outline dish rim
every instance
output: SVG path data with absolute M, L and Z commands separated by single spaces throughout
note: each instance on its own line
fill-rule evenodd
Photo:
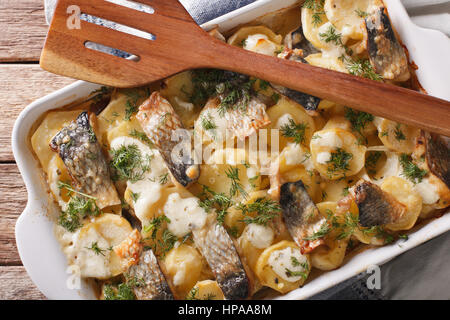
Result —
M 101 85 L 78 81 L 34 101 L 22 110 L 15 122 L 12 134 L 12 146 L 13 154 L 27 190 L 27 205 L 16 222 L 15 233 L 18 252 L 24 266 L 33 282 L 46 297 L 52 299 L 91 299 L 96 297 L 88 283 L 82 282 L 80 290 L 73 290 L 64 285 L 73 279 L 60 245 L 53 233 L 53 222 L 45 216 L 56 207 L 49 198 L 47 192 L 48 187 L 42 186 L 42 174 L 38 163 L 32 154 L 29 143 L 29 133 L 33 125 L 40 116 L 49 110 L 57 108 L 87 96 Z M 450 84 L 450 72 L 441 72 L 450 69 L 450 61 L 442 65 L 443 59 L 432 61 L 440 56 L 431 53 L 437 49 L 450 51 L 450 40 L 441 32 L 416 26 L 410 19 L 400 0 L 386 0 L 386 4 L 393 24 L 410 53 L 411 59 L 420 66 L 417 75 L 424 88 L 431 94 L 450 101 L 450 93 L 435 84 L 436 76 L 431 70 L 439 71 L 439 81 Z M 371 265 L 381 265 L 402 253 L 443 233 L 450 230 L 450 215 L 447 211 L 442 217 L 435 219 L 408 236 L 409 240 L 405 242 L 401 240 L 393 244 L 366 250 L 353 257 L 338 269 L 327 272 L 309 282 L 302 287 L 284 295 L 278 296 L 274 299 L 305 299 L 364 271 Z M 251 21 L 267 13 L 288 7 L 300 1 L 292 0 L 259 0 L 253 3 L 208 22 L 200 26 L 206 30 L 210 30 L 216 25 L 224 29 L 229 29 L 240 24 L 244 21 Z M 36 236 L 41 241 L 33 241 Z

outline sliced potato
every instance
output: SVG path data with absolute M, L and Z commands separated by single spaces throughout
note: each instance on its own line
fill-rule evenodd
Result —
M 315 124 L 313 118 L 307 114 L 304 108 L 299 104 L 291 100 L 286 97 L 282 96 L 276 104 L 267 110 L 267 113 L 271 122 L 270 129 L 275 130 L 279 130 L 279 149 L 281 150 L 290 142 L 294 142 L 294 138 L 283 136 L 283 129 L 288 126 L 293 128 L 292 121 L 297 125 L 303 124 L 307 127 L 304 131 L 304 140 L 301 144 L 308 145 L 313 133 L 315 130 Z M 273 145 L 272 140 L 270 145 Z
M 60 130 L 65 126 L 67 126 L 71 121 L 75 120 L 81 111 L 79 110 L 74 110 L 72 111 L 54 111 L 48 113 L 45 117 L 40 125 L 36 130 L 32 136 L 31 141 L 32 147 L 34 151 L 40 162 L 44 172 L 47 172 L 49 162 L 53 157 L 56 154 L 50 149 L 49 144 L 51 140 L 56 134 Z
M 173 285 L 176 297 L 184 299 L 190 290 L 200 278 L 202 267 L 202 257 L 198 251 L 192 245 L 183 244 L 173 249 L 165 257 L 161 266 L 164 273 L 168 279 Z
M 395 199 L 401 203 L 406 206 L 406 210 L 403 216 L 397 221 L 393 223 L 386 225 L 386 228 L 393 231 L 403 230 L 407 230 L 411 229 L 414 225 L 422 209 L 422 199 L 417 191 L 413 187 L 412 183 L 402 178 L 398 177 L 389 177 L 383 181 L 380 187 L 383 191 L 387 192 L 392 195 Z
M 284 240 L 271 246 L 263 251 L 256 263 L 255 273 L 263 285 L 267 286 L 283 294 L 296 289 L 304 283 L 309 274 L 311 263 L 308 255 L 301 255 L 300 250 L 294 242 Z M 302 275 L 300 276 L 292 277 L 290 271 L 297 271 L 297 268 Z M 296 261 L 302 265 L 297 265 L 290 256 L 295 256 Z M 273 261 L 278 257 L 279 261 Z M 272 261 L 276 264 L 271 265 Z M 276 266 L 276 271 L 274 270 L 274 266 Z
M 319 28 L 324 24 L 328 22 L 326 15 L 322 13 L 317 14 L 314 10 L 306 8 L 302 8 L 301 13 L 301 19 L 303 32 L 306 39 L 314 45 L 318 49 L 324 48 L 324 43 L 320 39 L 319 32 Z M 315 0 L 318 6 L 321 0 Z
M 319 131 L 315 133 L 310 145 L 313 162 L 315 167 L 320 173 L 324 177 L 331 180 L 341 179 L 340 178 L 357 174 L 364 166 L 366 147 L 358 144 L 358 140 L 351 132 L 337 128 L 333 129 Z
M 258 34 L 266 36 L 268 40 L 280 46 L 282 41 L 282 36 L 276 34 L 268 28 L 264 26 L 249 26 L 247 27 L 242 27 L 229 38 L 227 42 L 228 44 L 236 46 L 242 46 L 245 41 L 249 36 Z
M 345 65 L 342 60 L 339 59 L 339 55 L 338 57 L 332 56 L 326 56 L 322 53 L 314 53 L 316 54 L 311 54 L 306 57 L 305 60 L 311 65 L 328 69 L 341 72 L 348 73 L 348 71 Z
M 225 226 L 230 230 L 237 233 L 235 234 L 240 237 L 246 226 L 243 220 L 245 216 L 244 215 L 241 210 L 237 209 L 235 205 L 228 210 L 228 214 L 226 214 L 224 222 Z M 250 192 L 248 198 L 244 199 L 241 203 L 245 205 L 252 203 L 259 198 L 267 198 L 267 190 L 256 191 Z
M 228 148 L 217 150 L 207 161 L 207 163 L 202 165 L 201 172 L 198 182 L 209 187 L 216 192 L 221 193 L 229 194 L 233 180 L 229 177 L 231 172 L 232 173 L 237 171 L 239 183 L 247 194 L 253 191 L 259 190 L 261 179 L 258 165 L 250 164 L 248 162 L 247 152 L 243 149 Z M 245 195 L 235 193 L 236 198 L 241 198 Z
M 325 0 L 324 7 L 328 20 L 341 31 L 343 37 L 346 37 L 357 40 L 362 40 L 364 37 L 365 28 L 364 21 L 364 15 L 368 10 L 369 5 L 371 4 L 371 0 Z
M 416 140 L 420 133 L 420 129 L 416 128 L 402 124 L 397 123 L 390 120 L 384 119 L 378 122 L 378 135 L 380 139 L 385 146 L 391 150 L 403 153 L 411 154 L 414 150 L 416 144 Z
M 105 279 L 113 277 L 123 272 L 123 266 L 120 257 L 113 251 L 108 249 L 120 244 L 133 231 L 131 226 L 127 220 L 118 215 L 112 214 L 103 214 L 83 226 L 80 230 L 76 240 L 69 247 L 63 248 L 68 256 L 69 262 L 79 266 L 82 277 L 92 277 L 100 279 Z
M 332 270 L 338 268 L 342 263 L 345 256 L 347 245 L 350 237 L 346 237 L 342 239 L 337 239 L 343 231 L 339 228 L 332 228 L 329 234 L 324 237 L 325 244 L 318 247 L 310 254 L 311 262 L 312 266 L 322 270 Z M 322 216 L 326 217 L 333 223 L 343 224 L 344 220 L 343 214 L 337 210 L 337 202 L 332 202 L 328 201 L 315 204 Z
M 164 81 L 164 85 L 160 92 L 170 103 L 186 128 L 190 128 L 193 127 L 195 120 L 198 116 L 200 109 L 195 107 L 190 101 L 194 89 L 192 81 L 192 74 L 189 70 L 175 75 L 165 80 Z
M 193 287 L 188 295 L 188 299 L 193 300 L 225 300 L 223 293 L 218 284 L 217 281 L 209 280 L 204 280 L 196 283 L 194 287 Z

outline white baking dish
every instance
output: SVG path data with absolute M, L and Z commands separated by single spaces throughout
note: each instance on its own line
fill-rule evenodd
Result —
M 24 266 L 37 287 L 50 299 L 90 299 L 95 298 L 92 288 L 83 282 L 80 290 L 69 289 L 71 279 L 66 260 L 53 233 L 53 222 L 47 217 L 49 213 L 59 209 L 48 197 L 38 161 L 33 157 L 29 143 L 29 132 L 34 122 L 46 111 L 63 106 L 86 96 L 100 86 L 78 80 L 73 84 L 35 101 L 23 110 L 16 121 L 12 136 L 12 145 L 15 158 L 28 192 L 28 204 L 16 223 L 16 238 L 18 250 Z M 402 40 L 409 50 L 411 58 L 419 67 L 417 74 L 420 82 L 428 93 L 450 101 L 450 91 L 448 87 L 450 80 L 450 61 L 446 57 L 450 51 L 450 40 L 442 33 L 418 27 L 412 23 L 399 0 L 387 0 L 386 2 L 392 21 Z M 450 230 L 450 214 L 446 214 L 420 228 L 411 235 L 408 241 L 401 241 L 384 247 L 369 249 L 348 259 L 340 269 L 325 273 L 309 282 L 303 287 L 278 298 L 283 299 L 304 299 L 339 283 L 365 270 L 371 265 L 384 263 L 398 255 L 428 240 Z M 292 0 L 261 0 L 207 23 L 201 26 L 208 30 L 217 24 L 223 31 L 252 20 L 267 13 L 287 7 L 298 1 Z

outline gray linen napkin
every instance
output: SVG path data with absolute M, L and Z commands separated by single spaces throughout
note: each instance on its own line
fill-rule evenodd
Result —
M 401 255 L 381 267 L 381 289 L 370 290 L 366 284 L 369 276 L 365 272 L 311 298 L 314 299 L 450 299 L 450 241 L 450 232 L 449 232 Z M 440 0 L 402 0 L 414 22 L 421 26 L 439 30 L 450 36 L 450 1 Z M 180 0 L 198 24 L 201 24 L 256 1 L 252 0 Z M 56 0 L 45 0 L 47 21 L 50 22 Z

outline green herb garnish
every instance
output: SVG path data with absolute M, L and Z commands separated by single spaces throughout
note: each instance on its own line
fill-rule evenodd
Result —
M 133 130 L 129 132 L 129 134 L 130 136 L 138 139 L 145 143 L 150 147 L 153 148 L 154 146 L 150 139 L 148 137 L 144 132 L 133 129 Z
M 353 155 L 340 148 L 337 148 L 336 152 L 332 152 L 331 155 L 331 159 L 326 162 L 328 165 L 327 172 L 331 175 L 337 172 L 344 172 L 349 170 L 350 162 L 349 164 L 350 161 L 353 157 Z
M 143 179 L 145 173 L 150 170 L 150 165 L 151 157 L 143 157 L 139 149 L 136 144 L 131 144 L 127 146 L 123 145 L 117 149 L 110 150 L 112 158 L 111 164 L 110 164 L 114 172 L 113 177 L 114 180 L 128 180 L 132 182 L 135 182 Z
M 282 135 L 288 138 L 292 138 L 296 144 L 300 144 L 305 142 L 305 136 L 306 130 L 308 127 L 308 125 L 304 123 L 296 124 L 294 120 L 290 117 L 289 122 L 290 123 L 285 124 L 280 128 Z
M 420 183 L 427 174 L 428 172 L 425 170 L 420 168 L 415 164 L 413 163 L 411 158 L 409 155 L 405 154 L 401 154 L 400 157 L 400 163 L 402 167 L 403 171 L 402 170 L 402 175 L 414 183 Z
M 257 199 L 253 202 L 249 204 L 241 204 L 236 207 L 243 212 L 244 217 L 242 221 L 247 224 L 251 224 L 252 223 L 266 226 L 270 222 L 275 218 L 278 217 L 281 210 L 279 203 L 273 200 L 261 197 Z M 247 215 L 250 213 L 256 213 L 256 216 L 254 217 Z

